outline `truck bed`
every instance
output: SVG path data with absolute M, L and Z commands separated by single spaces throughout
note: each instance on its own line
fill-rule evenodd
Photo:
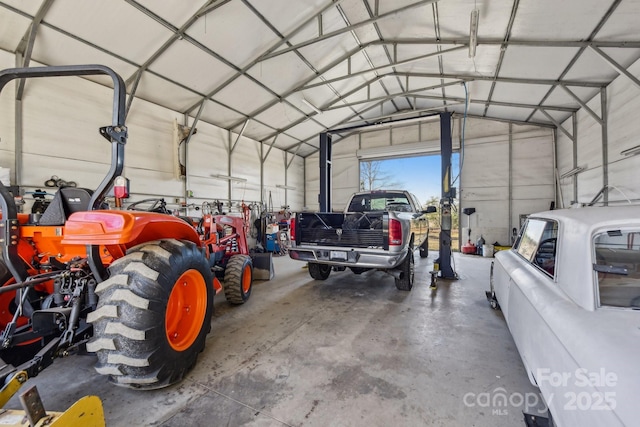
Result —
M 386 214 L 382 212 L 360 213 L 303 213 L 298 214 L 298 227 L 296 231 L 296 243 L 301 245 L 318 246 L 346 246 L 356 248 L 373 248 L 388 249 L 388 239 L 385 232 L 385 224 L 388 219 Z

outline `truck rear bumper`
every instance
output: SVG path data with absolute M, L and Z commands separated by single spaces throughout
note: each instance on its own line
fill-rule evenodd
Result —
M 313 248 L 290 248 L 288 252 L 290 257 L 295 260 L 325 264 L 337 266 L 382 269 L 391 269 L 397 267 L 404 259 L 406 255 L 406 250 L 395 253 L 366 252 L 366 250 L 350 249 L 346 249 L 338 247 L 315 247 Z

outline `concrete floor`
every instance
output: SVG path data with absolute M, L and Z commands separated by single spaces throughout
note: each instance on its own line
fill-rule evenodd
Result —
M 530 385 L 516 349 L 501 313 L 490 309 L 483 295 L 488 286 L 491 259 L 457 254 L 454 258 L 460 280 L 439 282 L 437 292 L 428 289 L 430 271 L 435 253 L 427 259 L 416 258 L 416 284 L 411 292 L 397 291 L 392 276 L 379 272 L 368 272 L 359 276 L 347 271 L 334 273 L 324 282 L 312 280 L 303 264 L 284 257 L 274 258 L 276 277 L 269 282 L 256 282 L 251 299 L 244 306 L 230 307 L 222 295 L 216 299 L 212 332 L 195 368 L 182 383 L 162 390 L 147 392 L 124 389 L 113 386 L 93 371 L 94 356 L 75 356 L 59 360 L 27 384 L 37 384 L 46 409 L 62 411 L 83 395 L 95 394 L 102 399 L 108 426 L 422 426 L 523 426 L 521 397 L 531 402 L 538 390 Z M 512 400 L 507 406 L 491 406 L 491 398 L 504 394 Z M 6 407 L 19 408 L 15 397 Z

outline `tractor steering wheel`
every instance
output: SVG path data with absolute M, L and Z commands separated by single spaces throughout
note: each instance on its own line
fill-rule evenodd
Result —
M 170 212 L 167 210 L 166 205 L 164 198 L 150 198 L 144 199 L 131 204 L 126 208 L 129 210 L 152 212 L 169 214 Z M 144 208 L 138 208 L 138 205 L 144 204 L 147 203 L 151 203 L 150 207 Z

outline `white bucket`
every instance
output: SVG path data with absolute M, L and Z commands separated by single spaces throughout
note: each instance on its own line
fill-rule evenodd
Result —
M 483 256 L 484 257 L 490 258 L 493 257 L 494 251 L 494 246 L 492 245 L 486 245 L 486 244 L 482 246 L 482 250 Z

